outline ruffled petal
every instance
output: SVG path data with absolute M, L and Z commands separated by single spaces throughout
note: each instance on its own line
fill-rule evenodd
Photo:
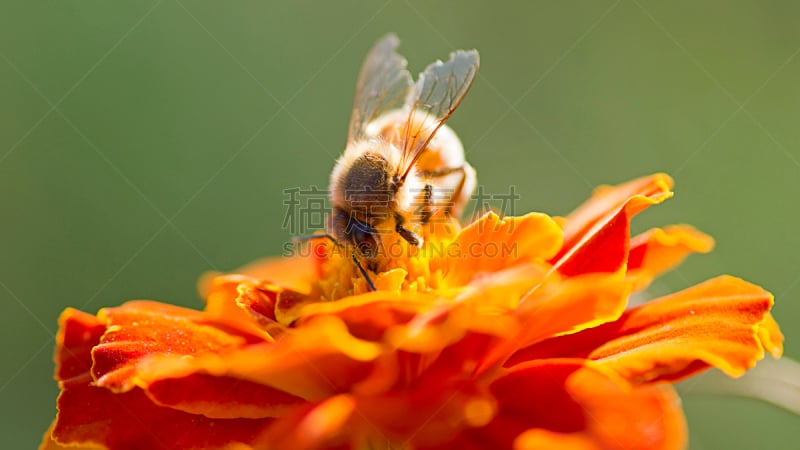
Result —
M 92 366 L 91 349 L 99 343 L 107 328 L 94 316 L 68 307 L 59 317 L 59 329 L 56 340 L 55 360 L 56 364 L 55 379 L 60 380 L 65 380 L 75 377 L 88 376 Z
M 245 342 L 241 337 L 229 336 L 211 327 L 199 324 L 199 312 L 147 302 L 131 302 L 121 307 L 103 310 L 99 315 L 103 322 L 90 315 L 69 310 L 63 314 L 57 356 L 59 380 L 81 379 L 85 381 L 95 379 L 95 385 L 117 392 L 129 391 L 136 386 L 143 388 L 155 403 L 189 412 L 217 418 L 254 417 L 272 417 L 280 414 L 287 406 L 302 403 L 302 399 L 272 388 L 247 381 L 224 377 L 212 377 L 198 372 L 182 378 L 174 378 L 176 374 L 162 373 L 164 377 L 147 383 L 141 372 L 151 358 L 161 355 L 172 355 L 184 359 L 202 354 L 226 351 Z
M 246 418 L 262 418 L 279 417 L 296 406 L 306 404 L 303 399 L 274 388 L 248 380 L 227 376 L 218 376 L 205 373 L 193 373 L 193 374 L 177 378 L 165 378 L 153 381 L 146 385 L 146 394 L 155 404 L 194 414 L 198 414 L 211 418 L 225 419 Z
M 713 250 L 714 242 L 711 237 L 687 225 L 674 225 L 663 229 L 655 228 L 635 237 L 631 241 L 627 268 L 628 274 L 636 283 L 637 290 L 644 289 L 650 282 L 654 278 L 678 265 L 691 253 L 706 253 Z
M 759 339 L 765 350 L 775 358 L 781 358 L 783 351 L 783 345 L 784 337 L 777 323 L 771 314 L 767 314 L 765 319 L 757 328 Z
M 188 358 L 181 355 L 160 354 L 151 356 L 136 366 L 136 375 L 130 379 L 146 387 L 160 380 L 171 378 L 182 378 L 201 373 L 250 381 L 308 401 L 316 401 L 346 390 L 366 377 L 372 371 L 374 360 L 380 356 L 382 349 L 380 345 L 358 339 L 351 335 L 342 321 L 335 317 L 320 317 L 304 325 L 302 329 L 287 334 L 275 343 L 265 343 L 250 345 L 220 353 L 208 353 Z M 282 395 L 274 400 L 276 405 L 264 405 L 266 412 L 285 404 L 288 397 Z M 220 401 L 226 401 L 225 397 L 220 397 Z
M 337 395 L 319 403 L 300 409 L 295 410 L 274 422 L 258 439 L 255 447 L 263 449 L 288 449 L 299 450 L 363 448 L 363 437 L 348 428 L 348 422 L 360 413 L 356 409 L 356 400 L 350 395 Z
M 301 292 L 309 292 L 315 280 L 319 279 L 321 275 L 320 260 L 322 256 L 321 252 L 324 247 L 317 245 L 311 245 L 308 255 L 301 255 L 284 258 L 266 258 L 258 260 L 238 269 L 234 273 L 278 284 L 285 288 Z
M 648 383 L 660 381 L 676 381 L 712 366 L 720 369 L 731 376 L 739 376 L 763 357 L 765 346 L 777 354 L 782 339 L 768 312 L 773 303 L 771 294 L 761 288 L 734 277 L 722 276 L 685 290 L 650 302 L 627 312 L 617 321 L 571 335 L 554 338 L 521 350 L 509 361 L 510 365 L 534 358 L 562 357 L 566 356 L 591 358 L 634 383 Z
M 59 412 L 52 436 L 57 443 L 114 449 L 127 448 L 165 449 L 184 448 L 222 449 L 233 443 L 251 444 L 260 433 L 269 423 L 270 419 L 213 419 L 155 405 L 141 390 L 136 389 L 123 393 L 114 393 L 107 389 L 91 386 L 86 382 L 80 383 L 72 381 L 64 383 L 58 401 Z
M 516 367 L 490 384 L 489 388 L 498 404 L 497 416 L 486 426 L 467 431 L 468 440 L 490 443 L 492 448 L 541 449 L 557 448 L 580 449 L 624 449 L 639 448 L 672 450 L 683 448 L 686 443 L 686 431 L 679 400 L 670 387 L 665 386 L 640 388 L 632 387 L 612 373 L 577 360 L 544 360 L 527 363 Z
M 575 333 L 619 318 L 624 311 L 631 288 L 629 282 L 620 274 L 601 274 L 597 273 L 579 276 L 550 282 L 537 289 L 536 294 L 528 298 L 515 312 L 520 324 L 519 332 L 495 346 L 487 357 L 482 361 L 479 372 L 484 371 L 512 356 L 517 356 L 515 362 L 531 359 L 525 352 L 516 352 L 521 348 L 555 336 Z
M 205 314 L 207 321 L 221 324 L 268 341 L 273 341 L 282 331 L 277 325 L 274 309 L 277 296 L 281 288 L 266 282 L 262 282 L 254 278 L 242 275 L 208 275 L 204 282 Z
M 97 385 L 121 392 L 132 389 L 137 381 L 137 364 L 147 358 L 161 354 L 167 355 L 194 356 L 206 353 L 216 354 L 234 349 L 245 344 L 247 340 L 245 336 L 230 333 L 214 326 L 205 324 L 205 319 L 202 312 L 148 301 L 135 301 L 116 308 L 105 308 L 98 313 L 98 320 L 105 325 L 106 331 L 99 344 L 92 349 L 92 375 Z
M 347 298 L 333 302 L 321 302 L 305 305 L 301 312 L 302 319 L 297 323 L 301 324 L 316 317 L 325 316 L 336 316 L 346 323 L 349 332 L 358 338 L 373 341 L 380 341 L 384 339 L 386 332 L 394 327 L 408 323 L 412 318 L 433 309 L 437 302 L 437 296 L 411 293 L 405 295 L 395 292 L 388 292 L 378 291 Z
M 556 268 L 563 274 L 572 276 L 592 272 L 615 272 L 623 268 L 628 257 L 631 218 L 649 206 L 660 203 L 672 196 L 671 188 L 672 180 L 665 174 L 657 174 L 612 187 L 606 186 L 596 189 L 591 199 L 567 217 L 563 233 L 564 241 L 563 247 L 551 261 Z
M 93 380 L 90 374 L 92 367 L 92 355 L 88 348 L 100 342 L 107 327 L 93 316 L 68 309 L 62 315 L 56 353 L 58 371 L 57 375 L 62 390 L 57 403 L 59 411 L 55 422 L 45 438 L 41 448 L 48 449 L 84 447 L 89 448 L 142 448 L 165 449 L 182 447 L 195 448 L 224 448 L 234 442 L 250 443 L 265 426 L 267 421 L 241 418 L 217 420 L 155 405 L 141 389 L 134 388 L 122 393 L 93 385 Z M 182 309 L 165 306 L 153 308 L 167 313 Z
M 473 223 L 461 230 L 454 241 L 448 246 L 445 264 L 446 272 L 444 280 L 447 286 L 459 286 L 464 285 L 474 278 L 483 274 L 498 272 L 515 264 L 546 260 L 554 256 L 561 246 L 563 233 L 554 220 L 545 214 L 532 213 L 519 217 L 507 217 L 502 219 L 493 212 L 489 212 Z M 438 265 L 434 260 L 431 265 Z
M 43 436 L 43 439 L 39 447 L 39 450 L 102 450 L 107 448 L 101 445 L 88 443 L 84 445 L 78 444 L 65 444 L 63 445 L 55 441 L 52 433 L 55 427 L 55 421 L 53 421 L 48 429 Z

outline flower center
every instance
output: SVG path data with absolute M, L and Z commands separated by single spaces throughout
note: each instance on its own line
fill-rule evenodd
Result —
M 395 291 L 434 292 L 440 288 L 445 269 L 445 260 L 450 250 L 450 246 L 461 228 L 456 219 L 434 218 L 430 223 L 417 226 L 415 231 L 424 239 L 421 248 L 414 247 L 404 240 L 398 233 L 385 231 L 378 235 L 380 242 L 375 258 L 365 258 L 356 251 L 355 256 L 379 291 Z M 355 249 L 347 246 L 337 245 L 329 241 L 320 241 L 316 254 L 321 255 L 321 277 L 318 283 L 321 300 L 330 301 L 371 291 L 367 282 L 358 269 L 352 258 Z

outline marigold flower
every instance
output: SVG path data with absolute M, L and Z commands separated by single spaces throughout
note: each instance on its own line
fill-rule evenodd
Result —
M 737 278 L 726 275 L 629 309 L 628 297 L 693 252 L 709 252 L 714 242 L 704 234 L 685 225 L 656 229 L 630 239 L 630 219 L 639 212 L 670 197 L 671 178 L 660 174 L 597 190 L 589 201 L 563 220 L 535 213 L 505 219 L 490 213 L 460 230 L 455 224 L 440 224 L 425 235 L 428 250 L 439 244 L 443 252 L 409 249 L 372 276 L 378 290 L 371 293 L 351 261 L 326 242 L 315 243 L 313 256 L 264 260 L 235 273 L 209 276 L 201 283 L 207 306 L 203 312 L 147 301 L 134 301 L 90 315 L 70 308 L 61 315 L 56 354 L 56 378 L 61 386 L 57 418 L 46 434 L 41 448 L 250 448 L 277 449 L 355 448 L 679 449 L 686 446 L 686 427 L 679 400 L 670 384 L 714 366 L 734 378 L 743 374 L 767 353 L 780 357 L 783 337 L 769 312 L 774 300 L 768 291 Z

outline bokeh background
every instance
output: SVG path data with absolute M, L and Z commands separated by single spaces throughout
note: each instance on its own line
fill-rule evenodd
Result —
M 504 4 L 478 1 L 237 2 L 223 6 L 214 1 L 152 0 L 139 2 L 3 0 L 0 9 L 0 340 L 0 431 L 6 448 L 33 448 L 55 414 L 56 385 L 52 380 L 52 350 L 59 312 L 70 305 L 90 312 L 131 299 L 149 298 L 200 308 L 195 286 L 198 275 L 210 269 L 228 270 L 265 255 L 279 254 L 289 232 L 283 228 L 285 188 L 326 184 L 334 159 L 343 148 L 356 75 L 365 52 L 383 33 L 397 32 L 413 73 L 456 48 L 478 48 L 482 58 L 480 77 L 450 124 L 459 133 L 486 193 L 507 193 L 512 184 L 520 195 L 517 212 L 535 210 L 564 215 L 586 198 L 593 187 L 664 170 L 676 178 L 676 198 L 637 217 L 636 230 L 673 222 L 688 222 L 717 237 L 714 253 L 695 257 L 653 286 L 654 293 L 670 292 L 724 272 L 762 284 L 776 294 L 775 314 L 787 337 L 786 355 L 800 359 L 800 236 L 798 232 L 800 185 L 800 3 L 789 1 L 536 1 Z M 799 417 L 753 400 L 704 396 L 689 389 L 684 398 L 693 449 L 795 449 Z

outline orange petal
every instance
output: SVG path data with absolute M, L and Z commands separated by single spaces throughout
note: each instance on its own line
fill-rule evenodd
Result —
M 255 447 L 259 448 L 305 450 L 328 448 L 367 448 L 362 445 L 358 445 L 358 435 L 345 427 L 354 415 L 358 415 L 355 398 L 348 395 L 339 395 L 330 398 L 316 405 L 296 411 L 283 417 L 271 425 L 267 431 L 260 436 Z
M 562 274 L 573 275 L 592 272 L 614 272 L 620 270 L 626 262 L 629 245 L 630 219 L 647 207 L 661 202 L 672 196 L 671 188 L 672 180 L 667 175 L 657 174 L 612 187 L 607 186 L 598 188 L 589 201 L 568 216 L 564 230 L 564 244 L 560 251 L 551 261 Z
M 551 275 L 551 268 L 548 263 L 541 262 L 539 263 L 521 263 L 509 268 L 503 269 L 488 276 L 480 277 L 473 280 L 460 291 L 455 297 L 455 301 L 470 303 L 480 315 L 497 315 L 513 311 L 517 309 L 524 295 L 534 286 L 542 282 L 547 276 Z
M 783 343 L 784 337 L 777 323 L 771 314 L 767 314 L 764 321 L 758 328 L 758 333 L 759 339 L 765 350 L 775 358 L 780 358 L 783 352 Z
M 517 352 L 521 348 L 557 335 L 569 334 L 615 320 L 623 314 L 631 288 L 621 274 L 587 274 L 560 280 L 556 280 L 545 284 L 523 303 L 517 311 L 522 331 L 494 348 L 492 352 L 481 364 L 481 371 L 503 361 L 516 352 L 514 363 L 533 358 L 526 352 Z
M 489 386 L 498 403 L 498 415 L 488 426 L 474 430 L 470 434 L 482 437 L 483 442 L 492 442 L 495 448 L 520 448 L 628 449 L 635 448 L 680 450 L 686 444 L 686 431 L 679 400 L 672 389 L 666 386 L 659 387 L 634 388 L 614 375 L 594 366 L 586 366 L 581 360 L 544 360 L 524 364 L 516 367 Z
M 560 433 L 542 429 L 529 429 L 520 434 L 514 441 L 514 450 L 535 450 L 548 449 L 571 450 L 602 450 L 600 443 L 596 442 L 587 435 L 577 434 Z
M 358 339 L 351 335 L 342 321 L 335 317 L 319 317 L 283 336 L 275 343 L 265 343 L 250 345 L 224 352 L 210 352 L 187 358 L 182 355 L 159 354 L 144 360 L 136 366 L 136 376 L 128 377 L 142 386 L 148 386 L 157 381 L 172 378 L 181 378 L 204 373 L 220 377 L 227 377 L 251 381 L 309 401 L 316 401 L 347 389 L 365 378 L 373 368 L 374 360 L 381 355 L 382 346 Z M 286 400 L 282 397 L 275 400 L 277 406 Z
M 329 315 L 339 317 L 347 326 L 349 332 L 358 338 L 373 341 L 381 341 L 386 331 L 395 326 L 407 323 L 416 315 L 424 313 L 432 309 L 436 300 L 434 296 L 415 293 L 403 293 L 378 291 L 370 293 L 353 296 L 332 302 L 318 302 L 306 305 L 300 314 L 304 317 L 297 323 L 302 324 L 315 317 Z
M 91 386 L 87 383 L 74 383 L 66 382 L 57 402 L 59 411 L 52 435 L 56 442 L 65 445 L 104 446 L 108 448 L 135 448 L 158 449 L 189 448 L 221 448 L 234 443 L 251 444 L 256 436 L 269 423 L 269 419 L 212 419 L 199 415 L 190 414 L 169 408 L 156 406 L 139 388 L 119 395 L 103 388 Z
M 275 327 L 274 305 L 277 294 L 279 288 L 269 289 L 273 286 L 250 277 L 236 274 L 229 275 L 216 275 L 205 280 L 205 293 L 206 305 L 204 313 L 207 320 L 230 327 L 261 338 L 268 341 L 273 341 L 281 332 L 280 327 Z
M 278 284 L 283 288 L 304 292 L 311 292 L 313 282 L 322 276 L 320 263 L 323 256 L 324 248 L 323 243 L 312 243 L 309 247 L 303 249 L 303 253 L 288 257 L 274 257 L 259 259 L 227 274 L 216 272 L 208 272 L 202 275 L 198 281 L 198 290 L 202 298 L 207 298 L 209 292 L 213 287 L 213 283 L 216 278 L 232 275 Z
M 286 328 L 277 321 L 276 314 L 276 306 L 277 300 L 282 291 L 277 286 L 266 283 L 255 285 L 248 283 L 238 284 L 236 289 L 238 296 L 234 299 L 238 310 L 245 312 L 248 316 L 247 320 L 243 320 L 240 322 L 252 323 L 263 331 L 263 335 L 258 335 L 266 341 L 272 342 L 286 332 Z
M 716 367 L 731 376 L 740 376 L 764 356 L 764 347 L 776 349 L 781 339 L 777 327 L 767 314 L 773 303 L 771 294 L 759 287 L 730 276 L 722 276 L 685 290 L 653 301 L 628 311 L 617 321 L 568 336 L 558 337 L 521 350 L 510 362 L 538 358 L 563 356 L 591 358 L 635 383 L 679 380 L 711 366 Z
M 500 219 L 495 213 L 489 212 L 459 232 L 456 238 L 447 249 L 445 283 L 449 286 L 458 286 L 466 284 L 476 275 L 483 273 L 492 273 L 519 263 L 525 263 L 549 259 L 560 249 L 562 238 L 561 230 L 549 215 L 532 213 L 519 217 L 508 217 Z
M 618 274 L 591 273 L 584 275 L 572 277 L 546 284 L 536 291 L 536 295 L 527 298 L 517 311 L 529 331 L 518 345 L 526 345 L 556 335 L 570 334 L 617 319 L 624 311 L 631 288 L 630 283 Z
M 319 303 L 307 306 L 300 326 L 310 319 L 330 314 L 339 318 L 346 324 L 348 331 L 358 338 L 380 343 L 387 347 L 386 357 L 391 361 L 382 360 L 374 373 L 358 387 L 359 391 L 373 389 L 375 385 L 385 386 L 391 379 L 380 371 L 394 370 L 392 377 L 411 382 L 424 370 L 429 378 L 434 371 L 439 376 L 470 373 L 486 350 L 491 336 L 506 335 L 517 328 L 517 322 L 508 314 L 491 316 L 491 320 L 486 320 L 488 316 L 475 313 L 481 306 L 467 301 L 454 303 L 443 301 L 435 296 L 416 293 L 412 295 L 384 292 L 375 292 L 332 302 Z
M 320 263 L 321 254 L 318 253 L 323 250 L 324 246 L 312 244 L 308 250 L 309 255 L 301 255 L 289 257 L 277 257 L 260 259 L 234 271 L 235 273 L 278 284 L 285 288 L 301 292 L 310 292 L 312 283 L 320 278 L 321 274 Z
M 466 333 L 474 333 L 486 336 L 512 339 L 519 332 L 524 323 L 515 315 L 522 295 L 530 289 L 531 285 L 540 282 L 549 271 L 545 264 L 521 263 L 486 276 L 474 279 L 468 285 L 454 293 L 455 298 L 450 301 L 438 301 L 428 310 L 420 309 L 414 318 L 402 326 L 395 326 L 386 331 L 386 341 L 396 348 L 422 354 L 440 351 L 461 339 Z M 465 362 L 482 359 L 483 355 L 476 349 L 462 361 Z M 454 350 L 450 347 L 448 353 Z
M 257 444 L 257 448 L 326 449 L 367 448 L 409 448 L 432 449 L 451 439 L 470 417 L 486 415 L 484 411 L 467 411 L 483 408 L 469 408 L 477 402 L 467 401 L 475 396 L 445 388 L 434 389 L 429 386 L 408 386 L 402 390 L 369 397 L 357 397 L 346 394 L 334 396 L 316 405 L 296 410 L 272 423 L 267 431 Z
M 319 302 L 319 299 L 296 291 L 288 290 L 279 292 L 276 300 L 275 313 L 276 320 L 281 324 L 287 326 L 291 324 L 301 316 L 301 312 L 304 307 L 308 305 L 312 305 Z
M 655 277 L 677 266 L 691 253 L 706 253 L 712 250 L 714 242 L 711 237 L 687 225 L 674 225 L 663 229 L 655 228 L 635 237 L 631 240 L 628 261 L 628 273 L 637 283 L 637 290 L 643 289 Z

